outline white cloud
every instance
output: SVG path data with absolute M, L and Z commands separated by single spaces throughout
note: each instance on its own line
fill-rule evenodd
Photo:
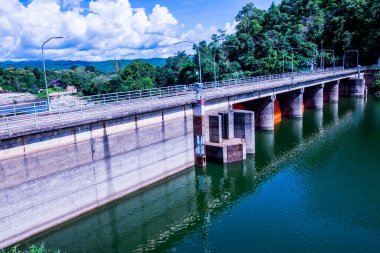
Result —
M 33 0 L 26 7 L 17 0 L 0 0 L 0 56 L 0 60 L 40 59 L 40 49 L 42 42 L 53 36 L 63 36 L 64 40 L 53 40 L 46 45 L 46 53 L 49 59 L 96 60 L 119 58 L 133 58 L 166 57 L 180 49 L 170 46 L 176 42 L 182 40 L 192 40 L 196 42 L 209 39 L 211 34 L 217 32 L 215 27 L 205 28 L 199 23 L 194 29 L 186 30 L 171 13 L 168 8 L 157 4 L 148 14 L 143 8 L 133 8 L 128 0 L 92 0 L 85 12 L 81 8 L 81 0 Z M 232 30 L 233 25 L 228 24 L 228 29 Z
M 238 24 L 237 20 L 236 22 L 235 20 L 232 24 L 230 22 L 226 22 L 228 23 L 226 24 L 224 29 L 226 32 L 226 34 L 232 34 L 236 33 L 236 27 Z

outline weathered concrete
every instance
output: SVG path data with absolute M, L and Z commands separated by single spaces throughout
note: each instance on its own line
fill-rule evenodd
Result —
M 186 106 L 115 119 L 63 129 L 14 138 L 2 139 L 0 145 L 0 248 L 13 244 L 34 234 L 38 233 L 149 185 L 181 171 L 194 165 L 194 148 L 192 122 L 192 107 Z
M 324 84 L 314 86 L 305 88 L 304 97 L 304 104 L 305 108 L 310 109 L 322 109 L 323 107 L 323 96 Z
M 254 112 L 247 111 L 241 110 L 235 110 L 233 111 L 234 115 L 234 134 L 235 138 L 244 138 L 247 146 L 247 153 L 250 154 L 254 154 L 255 152 L 255 125 Z
M 334 103 L 338 103 L 339 99 L 339 81 L 335 81 L 331 82 L 325 83 L 324 92 L 324 101 L 327 102 Z
M 233 139 L 234 137 L 234 115 L 232 111 L 228 111 L 230 112 L 222 112 L 218 114 L 221 115 L 222 119 L 222 138 L 227 140 L 229 139 Z
M 210 115 L 209 118 L 209 138 L 210 142 L 215 143 L 221 143 L 222 141 L 222 116 L 220 115 Z
M 278 98 L 280 104 L 282 117 L 291 118 L 301 118 L 303 115 L 303 97 L 304 89 L 299 89 L 301 90 L 297 90 L 286 93 L 280 94 L 277 96 L 277 100 Z
M 206 153 L 207 161 L 222 163 L 231 163 L 239 161 L 246 160 L 246 144 L 240 139 L 231 139 L 229 140 L 224 140 L 220 143 L 208 143 L 206 147 Z
M 342 80 L 340 91 L 340 95 L 342 96 L 355 97 L 365 97 L 367 89 L 366 90 L 365 79 L 344 79 L 346 80 Z
M 276 96 L 271 96 L 261 99 L 259 99 L 254 110 L 255 114 L 255 127 L 257 130 L 272 131 L 274 130 L 274 102 L 276 98 Z

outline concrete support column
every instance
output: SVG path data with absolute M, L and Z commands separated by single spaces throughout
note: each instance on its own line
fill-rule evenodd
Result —
M 276 98 L 275 94 L 272 96 L 268 97 L 258 100 L 256 105 L 254 109 L 255 115 L 255 127 L 257 130 L 272 131 L 274 130 L 274 102 Z
M 233 110 L 234 116 L 234 134 L 235 138 L 244 138 L 246 142 L 247 152 L 249 154 L 254 154 L 255 152 L 255 125 L 254 112 L 247 111 L 241 110 L 235 110 L 234 112 Z
M 326 82 L 324 89 L 324 101 L 334 103 L 338 103 L 339 99 L 339 81 L 335 81 L 327 83 Z
M 220 115 L 210 115 L 209 118 L 209 138 L 210 142 L 215 143 L 221 143 L 222 141 L 222 116 Z
M 303 115 L 303 97 L 304 89 L 300 89 L 300 90 L 293 91 L 282 94 L 277 97 L 279 100 L 281 111 L 283 117 L 292 118 L 301 118 Z
M 304 102 L 305 108 L 312 109 L 322 109 L 323 107 L 323 96 L 324 84 L 314 86 L 305 88 L 304 97 Z
M 220 116 L 221 114 L 222 126 L 222 138 L 228 140 L 235 138 L 234 137 L 234 113 L 231 111 L 227 112 L 219 113 Z
M 342 82 L 340 91 L 340 95 L 344 96 L 355 97 L 365 97 L 367 89 L 365 84 L 365 80 L 364 78 L 362 79 L 347 79 Z

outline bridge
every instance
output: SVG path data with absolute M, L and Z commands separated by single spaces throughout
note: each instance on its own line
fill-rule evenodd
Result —
M 4 138 L 27 132 L 37 132 L 46 128 L 57 127 L 63 127 L 69 124 L 80 124 L 84 122 L 104 120 L 124 115 L 130 115 L 138 113 L 142 113 L 164 108 L 169 108 L 179 105 L 190 105 L 196 103 L 196 96 L 193 85 L 180 85 L 169 87 L 121 93 L 116 93 L 83 97 L 79 99 L 70 101 L 65 101 L 57 100 L 52 102 L 50 111 L 48 111 L 46 102 L 23 103 L 4 106 L 0 106 L 0 138 Z M 248 98 L 252 99 L 265 96 L 269 94 L 274 95 L 305 87 L 343 79 L 357 75 L 357 69 L 352 69 L 344 70 L 338 67 L 335 69 L 330 69 L 318 71 L 309 71 L 297 73 L 291 73 L 261 76 L 251 78 L 235 79 L 204 83 L 203 88 L 203 96 L 207 101 L 234 96 L 238 96 L 237 101 L 244 101 L 244 96 L 248 94 Z
M 49 111 L 45 102 L 19 104 L 0 107 L 0 248 L 13 244 L 159 181 L 195 165 L 204 165 L 206 160 L 219 159 L 213 151 L 229 145 L 242 147 L 248 153 L 255 154 L 255 130 L 272 131 L 276 120 L 282 117 L 302 117 L 304 108 L 322 109 L 324 102 L 337 102 L 340 96 L 366 97 L 366 73 L 371 68 L 353 69 L 332 69 L 227 80 L 205 83 L 201 86 L 183 85 L 147 90 L 93 96 L 52 101 Z M 221 158 L 229 162 L 236 158 L 245 159 L 239 154 Z

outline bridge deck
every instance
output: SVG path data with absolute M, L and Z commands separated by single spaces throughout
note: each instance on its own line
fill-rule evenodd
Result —
M 4 139 L 17 136 L 60 128 L 87 123 L 95 122 L 119 117 L 169 108 L 181 105 L 192 105 L 196 100 L 196 95 L 191 86 L 187 89 L 184 85 L 185 89 L 181 90 L 176 89 L 173 93 L 136 98 L 107 103 L 82 105 L 72 108 L 57 109 L 49 112 L 38 112 L 34 113 L 0 118 L 0 139 Z M 257 78 L 241 79 L 237 79 L 208 83 L 204 83 L 203 95 L 206 100 L 211 100 L 226 97 L 255 92 L 262 96 L 284 92 L 288 90 L 349 77 L 357 73 L 355 69 L 344 70 L 316 72 L 309 72 L 305 74 L 297 74 L 293 76 L 287 75 L 275 75 Z

